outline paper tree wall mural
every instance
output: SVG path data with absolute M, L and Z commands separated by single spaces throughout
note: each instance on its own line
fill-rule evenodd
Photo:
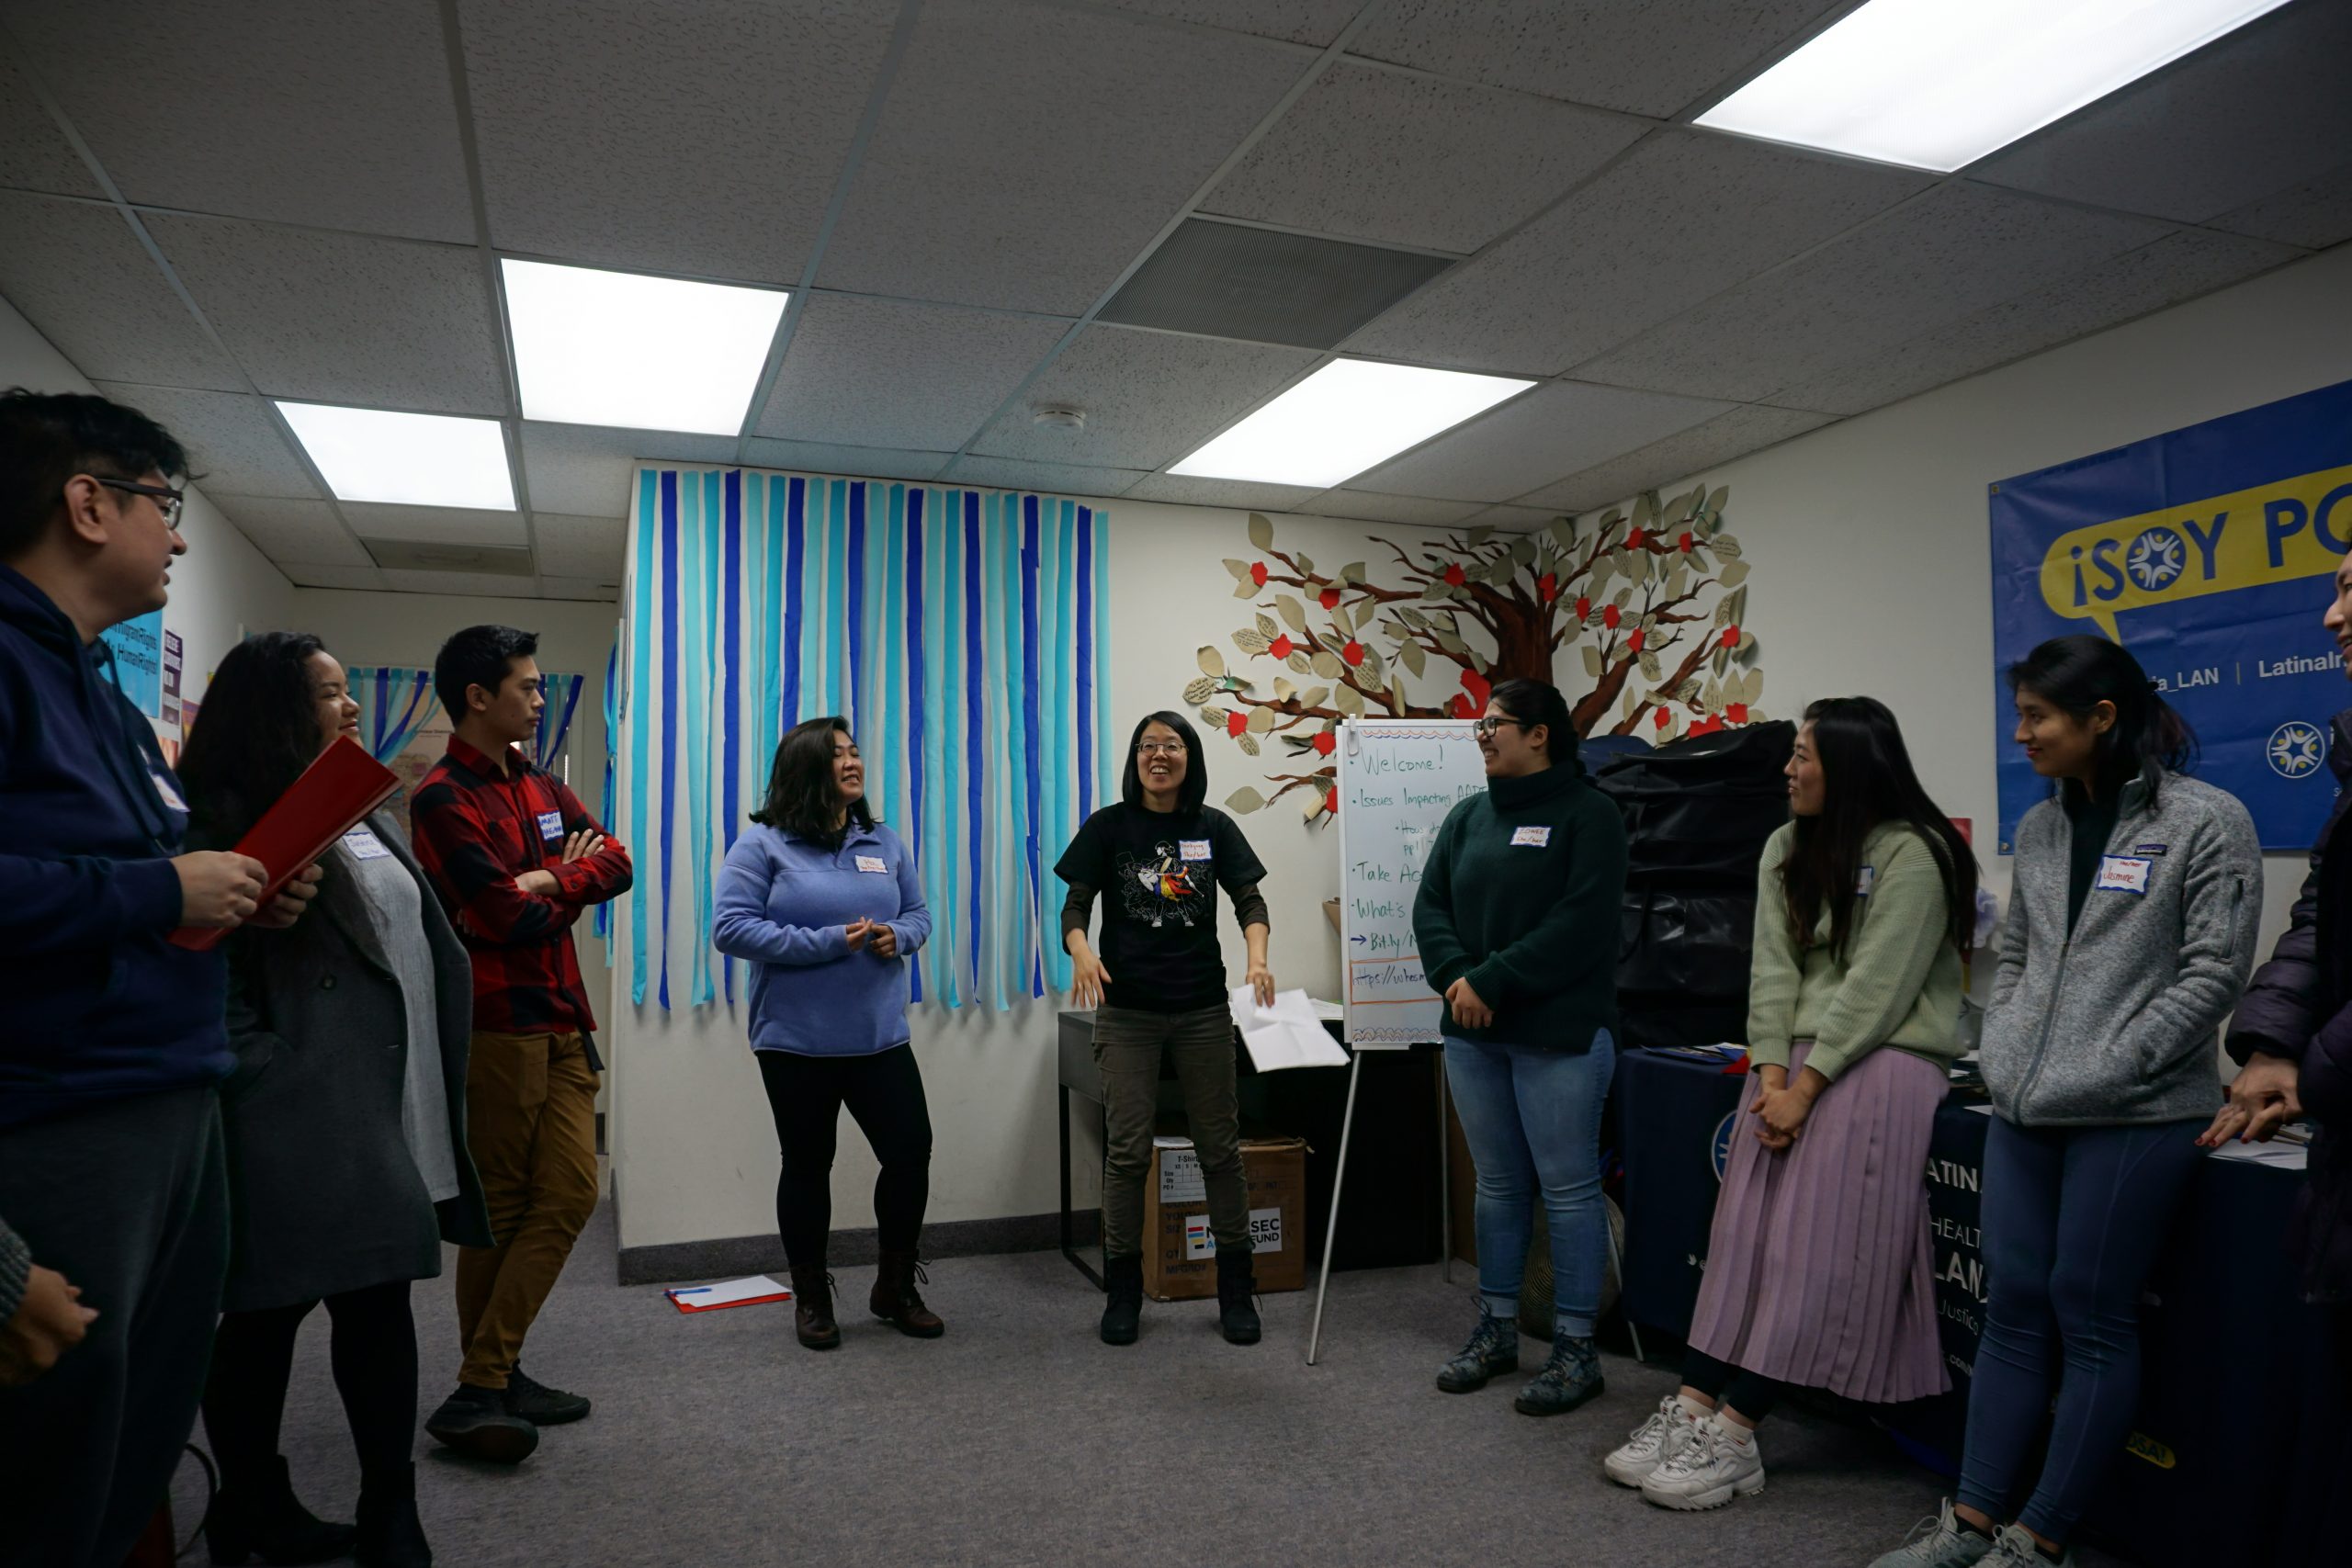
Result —
M 1257 558 L 1226 559 L 1238 598 L 1255 602 L 1253 624 L 1232 634 L 1233 655 L 1208 645 L 1196 653 L 1201 673 L 1183 693 L 1205 727 L 1225 734 L 1248 755 L 1274 758 L 1271 793 L 1247 786 L 1227 798 L 1227 808 L 1246 814 L 1292 796 L 1308 823 L 1336 812 L 1336 728 L 1347 716 L 1476 717 L 1496 682 L 1519 677 L 1562 680 L 1577 734 L 1638 734 L 1657 743 L 1758 721 L 1763 679 L 1756 639 L 1744 626 L 1748 568 L 1723 520 L 1729 490 L 1697 488 L 1663 502 L 1654 491 L 1592 522 L 1564 516 L 1531 535 L 1504 536 L 1478 527 L 1407 547 L 1375 536 L 1393 559 L 1376 579 L 1364 560 L 1325 568 L 1302 552 L 1279 548 L 1272 521 L 1251 513 L 1248 532 Z M 1555 674 L 1557 651 L 1578 645 L 1588 688 Z

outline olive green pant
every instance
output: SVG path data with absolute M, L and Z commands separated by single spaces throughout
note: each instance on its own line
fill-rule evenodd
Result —
M 1188 1126 L 1203 1177 L 1213 1235 L 1220 1249 L 1250 1251 L 1247 1182 L 1239 1148 L 1236 1043 L 1231 1016 L 1221 1007 L 1174 1014 L 1103 1006 L 1095 1013 L 1093 1054 L 1102 1083 L 1106 1129 L 1102 1191 L 1102 1241 L 1105 1258 L 1141 1254 L 1146 1181 L 1152 1168 L 1158 1089 L 1163 1054 L 1173 1063 L 1185 1103 Z

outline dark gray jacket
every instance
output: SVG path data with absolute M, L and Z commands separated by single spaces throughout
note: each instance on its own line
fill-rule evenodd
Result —
M 2237 1002 L 2253 967 L 2261 908 L 2262 873 L 2258 839 L 2245 806 L 2222 789 L 2150 767 L 2124 787 L 2102 870 L 2070 935 L 2068 925 L 2072 824 L 2057 800 L 2045 801 L 2027 812 L 2017 831 L 2013 887 L 1980 1055 L 1984 1077 L 1997 1113 L 2018 1125 L 2142 1124 L 2211 1116 L 2221 1103 L 2215 1049 L 2220 1026 Z
M 426 936 L 434 958 L 440 1055 L 460 1193 L 435 1208 L 401 1132 L 409 1032 L 402 994 L 374 930 L 350 861 L 339 846 L 329 852 L 327 879 L 312 908 L 289 931 L 243 931 L 230 941 L 229 1034 L 239 1066 L 222 1090 L 232 1213 L 232 1255 L 223 1310 L 254 1310 L 330 1295 L 385 1281 L 438 1275 L 443 1239 L 482 1247 L 492 1244 L 477 1174 L 466 1150 L 465 1090 L 472 1003 L 469 960 L 391 813 L 379 810 L 368 824 L 419 885 Z
M 29 1272 L 32 1263 L 28 1248 L 19 1236 L 0 1218 L 0 1324 L 13 1317 L 28 1287 Z

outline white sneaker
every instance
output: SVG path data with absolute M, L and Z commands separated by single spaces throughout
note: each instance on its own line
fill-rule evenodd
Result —
M 1923 1519 L 1914 1527 L 1904 1545 L 1873 1560 L 1869 1568 L 1968 1568 L 1987 1559 L 1995 1549 L 1995 1542 L 1959 1524 L 1951 1499 L 1943 1500 L 1938 1516 Z
M 1765 1487 L 1765 1475 L 1760 1456 L 1760 1445 L 1750 1433 L 1744 1442 L 1717 1414 L 1696 1423 L 1692 1436 L 1640 1484 L 1645 1501 L 1677 1510 L 1704 1510 L 1723 1506 L 1737 1495 L 1754 1495 Z
M 1992 1550 L 1983 1561 L 1987 1566 L 1997 1564 L 1999 1568 L 2052 1568 L 2050 1560 L 2042 1556 L 2031 1533 L 2021 1525 L 2013 1524 L 2004 1528 L 1996 1534 Z M 2059 1559 L 2057 1568 L 2074 1568 L 2076 1560 L 2069 1548 Z
M 1677 1393 L 1670 1393 L 1661 1400 L 1657 1408 L 1631 1436 L 1631 1439 L 1607 1456 L 1603 1467 L 1609 1478 L 1621 1485 L 1636 1488 L 1690 1438 L 1698 1424 Z

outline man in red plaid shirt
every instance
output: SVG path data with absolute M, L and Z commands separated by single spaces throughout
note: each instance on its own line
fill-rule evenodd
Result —
M 537 1448 L 538 1427 L 585 1417 L 590 1401 L 528 1379 L 518 1364 L 525 1337 L 599 1199 L 593 1111 L 602 1066 L 589 1035 L 595 1026 L 570 933 L 582 908 L 617 897 L 632 886 L 631 861 L 565 786 L 519 750 L 535 736 L 544 705 L 534 634 L 483 625 L 453 635 L 436 658 L 435 689 L 455 721 L 447 753 L 420 782 L 412 807 L 416 852 L 442 900 L 452 911 L 473 964 L 474 1028 L 467 1081 L 469 1147 L 481 1177 L 497 1246 L 459 1250 L 456 1297 L 464 1354 L 458 1390 L 425 1423 L 437 1440 L 476 1457 L 514 1463 Z

